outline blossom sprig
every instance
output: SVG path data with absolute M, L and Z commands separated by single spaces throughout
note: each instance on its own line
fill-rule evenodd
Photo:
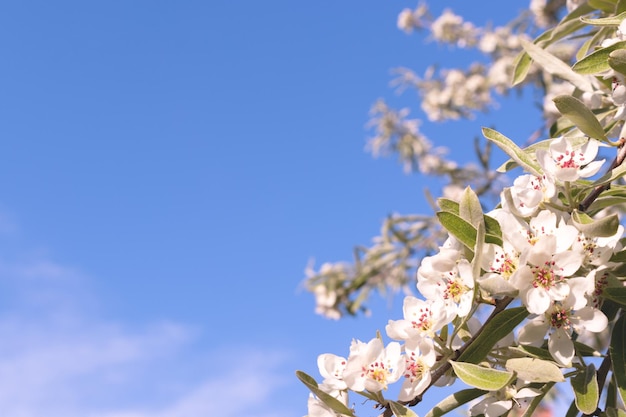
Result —
M 314 394 L 309 401 L 309 415 L 314 417 L 346 415 L 353 416 L 356 410 L 346 408 L 348 392 L 366 397 L 386 417 L 409 414 L 409 408 L 419 404 L 430 388 L 458 379 L 472 387 L 441 403 L 437 409 L 449 411 L 476 399 L 470 413 L 496 417 L 504 414 L 524 399 L 533 399 L 525 415 L 530 415 L 554 385 L 571 379 L 573 406 L 584 414 L 625 412 L 622 401 L 612 400 L 626 392 L 626 319 L 621 309 L 626 307 L 626 251 L 623 244 L 624 227 L 620 225 L 620 204 L 626 202 L 626 187 L 621 185 L 626 148 L 622 138 L 611 140 L 623 126 L 621 90 L 626 69 L 626 44 L 622 44 L 624 14 L 586 2 L 568 1 L 559 28 L 533 42 L 521 41 L 524 50 L 512 65 L 515 84 L 534 79 L 528 74 L 542 74 L 546 95 L 561 89 L 550 101 L 551 137 L 524 149 L 493 129 L 482 129 L 486 138 L 498 146 L 511 158 L 498 169 L 503 172 L 519 166 L 525 171 L 499 192 L 500 201 L 486 214 L 480 196 L 470 188 L 439 200 L 436 221 L 444 232 L 445 242 L 423 257 L 416 270 L 418 295 L 405 296 L 402 318 L 390 319 L 385 329 L 388 343 L 379 336 L 367 342 L 353 341 L 347 358 L 329 354 L 321 355 L 318 362 L 323 381 L 319 386 L 306 379 Z M 457 46 L 478 45 L 477 30 L 448 12 L 433 28 L 446 43 L 457 39 Z M 411 140 L 419 141 L 416 123 L 403 124 L 396 118 L 397 126 L 387 125 L 389 138 L 402 129 Z M 427 15 L 417 10 L 404 13 L 398 25 L 416 25 Z M 614 146 L 618 154 L 610 165 L 597 156 L 602 145 Z M 590 40 L 576 53 L 571 43 L 560 42 L 571 33 Z M 611 374 L 614 393 L 601 406 L 599 393 Z M 592 349 L 580 341 L 591 340 L 590 334 L 601 335 Z M 597 371 L 588 356 L 604 357 Z M 605 84 L 600 79 L 609 72 L 615 80 Z M 539 1 L 533 1 L 533 12 L 539 20 Z M 558 42 L 569 45 L 563 49 L 547 47 Z M 396 401 L 385 397 L 398 392 Z M 488 49 L 488 40 L 482 40 L 483 48 Z

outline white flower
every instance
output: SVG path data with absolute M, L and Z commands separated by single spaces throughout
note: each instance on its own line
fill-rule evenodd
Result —
M 574 149 L 569 141 L 564 137 L 559 137 L 551 142 L 548 150 L 540 149 L 536 153 L 538 161 L 547 175 L 552 176 L 561 181 L 574 181 L 580 178 L 585 178 L 595 175 L 600 169 L 605 160 L 595 161 L 594 160 L 598 152 L 599 144 L 597 140 L 591 139 L 578 149 Z
M 571 296 L 560 302 L 554 302 L 548 310 L 543 314 L 530 321 L 520 329 L 518 340 L 520 344 L 538 346 L 542 344 L 546 333 L 550 332 L 548 344 L 548 349 L 555 361 L 564 366 L 571 366 L 571 362 L 575 352 L 574 345 L 571 339 L 571 335 L 574 330 L 579 333 L 586 330 L 596 333 L 603 331 L 608 325 L 607 317 L 599 310 L 594 307 L 586 306 L 579 308 L 582 304 L 580 298 Z
M 510 190 L 513 207 L 509 207 L 509 202 L 503 195 L 501 199 L 503 208 L 508 210 L 523 217 L 528 217 L 534 214 L 539 207 L 540 203 L 550 201 L 556 196 L 556 190 L 554 182 L 549 178 L 545 176 L 539 177 L 527 174 L 516 178 L 513 185 Z
M 388 336 L 393 339 L 400 340 L 408 340 L 412 339 L 417 340 L 427 337 L 431 338 L 435 337 L 435 333 L 452 320 L 452 317 L 446 311 L 446 304 L 441 300 L 430 300 L 424 301 L 412 296 L 406 296 L 404 300 L 403 307 L 404 319 L 398 320 L 389 320 L 386 330 Z
M 436 361 L 436 354 L 433 343 L 430 339 L 424 339 L 419 341 L 411 340 L 405 344 L 405 368 L 404 375 L 405 379 L 400 391 L 398 399 L 401 401 L 407 401 L 411 400 L 424 391 L 431 381 L 431 375 L 430 370 Z
M 355 391 L 360 391 L 367 390 L 371 392 L 377 392 L 387 388 L 388 384 L 395 382 L 403 375 L 405 364 L 404 358 L 401 354 L 401 348 L 400 344 L 396 342 L 392 342 L 385 348 L 381 339 L 375 338 L 366 344 L 366 343 L 354 339 L 350 348 L 350 354 L 346 368 L 343 377 L 349 389 Z
M 559 301 L 565 299 L 570 292 L 570 288 L 566 279 L 577 271 L 581 265 L 580 254 L 572 251 L 556 252 L 557 237 L 553 235 L 548 235 L 543 237 L 532 247 L 527 256 L 528 264 L 520 267 L 510 281 L 518 288 L 521 300 L 531 314 L 543 314 L 550 306 L 553 301 Z
M 347 360 L 344 358 L 333 354 L 327 353 L 318 356 L 317 362 L 320 373 L 324 379 L 323 383 L 334 390 L 344 390 L 347 388 L 346 384 L 343 380 L 343 373 L 347 364 Z
M 421 275 L 418 269 L 418 289 L 423 295 L 429 299 L 443 299 L 445 304 L 448 306 L 451 315 L 457 315 L 462 318 L 467 315 L 471 309 L 474 298 L 474 288 L 475 284 L 472 267 L 467 259 L 461 259 L 449 269 L 444 267 L 444 263 L 432 263 L 433 268 L 435 273 L 427 275 Z M 434 267 L 436 266 L 441 267 L 441 269 Z

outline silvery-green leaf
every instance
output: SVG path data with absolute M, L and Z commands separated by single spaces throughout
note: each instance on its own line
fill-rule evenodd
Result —
M 597 409 L 599 397 L 598 383 L 596 377 L 596 371 L 594 365 L 590 363 L 581 373 L 569 379 L 575 394 L 575 402 L 578 410 L 586 414 L 591 414 Z
M 470 363 L 458 362 L 450 361 L 450 362 L 455 373 L 462 381 L 469 385 L 482 390 L 495 391 L 504 387 L 514 378 L 514 373 L 510 371 L 505 371 L 493 369 Z
M 447 397 L 430 410 L 424 417 L 439 417 L 444 415 L 464 404 L 465 404 L 487 393 L 487 391 L 476 389 L 464 389 L 466 390 L 461 390 Z
M 577 126 L 579 130 L 588 136 L 605 141 L 608 141 L 602 126 L 596 117 L 586 105 L 581 100 L 569 95 L 561 95 L 554 98 L 553 101 L 559 112 Z
M 588 55 L 574 64 L 572 68 L 576 73 L 591 75 L 600 73 L 610 69 L 608 61 L 609 54 L 613 51 L 626 48 L 626 41 L 620 41 L 608 46 L 597 50 Z
M 516 372 L 518 378 L 531 382 L 562 382 L 565 380 L 562 373 L 561 369 L 552 361 L 543 360 L 534 358 L 515 358 L 507 360 L 505 367 L 507 370 Z
M 563 79 L 568 81 L 583 92 L 593 92 L 594 90 L 590 80 L 578 73 L 572 70 L 570 66 L 546 50 L 530 42 L 521 39 L 522 46 L 532 59 L 544 68 L 547 72 L 558 76 Z

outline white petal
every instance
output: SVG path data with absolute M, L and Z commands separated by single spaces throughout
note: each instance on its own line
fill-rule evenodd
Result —
M 574 356 L 575 351 L 574 349 L 574 345 L 569 335 L 564 329 L 560 328 L 555 330 L 549 338 L 548 349 L 554 359 L 560 364 L 564 366 L 571 366 L 571 361 Z
M 528 322 L 520 330 L 518 338 L 519 343 L 524 345 L 539 346 L 542 344 L 550 325 L 543 317 L 541 317 Z

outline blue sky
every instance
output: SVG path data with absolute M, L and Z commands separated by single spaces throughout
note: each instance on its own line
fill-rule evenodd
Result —
M 389 212 L 424 212 L 423 179 L 405 175 L 393 160 L 374 160 L 364 150 L 369 107 L 379 97 L 414 108 L 416 117 L 422 117 L 412 92 L 397 98 L 389 86 L 392 67 L 409 66 L 421 73 L 433 61 L 450 66 L 462 56 L 396 30 L 396 15 L 413 1 L 232 2 L 224 1 L 35 1 L 4 3 L 1 12 L 0 155 L 0 344 L 0 406 L 3 416 L 186 417 L 213 415 L 296 416 L 305 415 L 307 391 L 293 376 L 297 368 L 316 374 L 315 358 L 326 351 L 346 355 L 352 337 L 367 340 L 399 313 L 400 304 L 376 299 L 373 317 L 330 322 L 313 314 L 313 297 L 299 288 L 307 262 L 314 257 L 318 263 L 350 259 L 353 244 L 368 244 Z M 422 127 L 433 140 L 453 147 L 453 155 L 463 157 L 465 144 L 479 134 L 484 117 L 473 122 Z M 511 20 L 526 4 L 525 0 L 490 6 L 489 16 L 459 0 L 444 3 L 475 22 Z M 516 122 L 524 139 L 532 129 L 516 114 L 517 120 L 500 117 L 499 125 Z

